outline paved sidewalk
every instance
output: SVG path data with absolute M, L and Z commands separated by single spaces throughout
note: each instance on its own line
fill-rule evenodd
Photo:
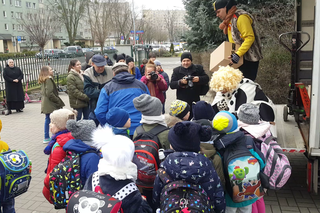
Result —
M 42 194 L 43 182 L 45 176 L 44 169 L 46 168 L 48 156 L 43 153 L 45 146 L 42 142 L 43 136 L 44 115 L 40 113 L 40 103 L 31 103 L 26 105 L 23 113 L 14 113 L 8 116 L 0 115 L 3 124 L 3 128 L 1 134 L 1 139 L 9 144 L 11 149 L 22 149 L 26 151 L 33 164 L 32 178 L 31 185 L 28 192 L 16 198 L 16 213 L 30 213 L 65 212 L 64 210 L 55 210 L 52 205 L 48 203 Z M 292 176 L 286 186 L 282 189 L 278 191 L 269 190 L 265 196 L 266 210 L 267 213 L 290 213 L 288 212 L 315 213 L 320 211 L 320 196 L 311 195 L 307 192 L 306 177 L 307 160 L 303 154 L 297 153 L 288 154 L 293 170 Z M 165 71 L 166 71 L 171 78 L 172 69 L 180 64 L 180 58 L 159 58 Z M 169 89 L 167 93 L 166 110 L 168 112 L 171 101 L 175 99 L 175 92 Z M 68 101 L 68 97 L 64 92 L 59 94 L 67 106 L 69 109 Z M 207 100 L 210 100 L 210 97 L 203 97 Z

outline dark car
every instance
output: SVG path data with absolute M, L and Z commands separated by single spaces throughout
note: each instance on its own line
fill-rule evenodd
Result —
M 67 47 L 63 50 L 63 51 L 65 55 L 65 57 L 71 58 L 73 57 L 84 56 L 84 54 L 82 48 L 79 46 L 69 46 Z
M 51 58 L 57 58 L 57 59 L 61 57 L 61 52 L 63 52 L 62 50 L 58 49 L 47 49 L 45 50 L 44 51 L 44 58 Z M 40 59 L 42 59 L 43 58 L 42 56 L 42 52 L 37 53 L 35 56 Z

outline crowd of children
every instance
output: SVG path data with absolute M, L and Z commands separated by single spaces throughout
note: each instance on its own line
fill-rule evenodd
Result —
M 93 208 L 89 200 L 85 205 L 68 206 L 68 199 L 72 199 L 72 194 L 79 190 L 92 191 L 110 196 L 121 201 L 121 208 L 124 213 L 147 212 L 221 212 L 265 213 L 263 196 L 268 186 L 268 177 L 261 175 L 266 165 L 265 155 L 261 150 L 261 143 L 272 135 L 270 128 L 274 123 L 261 117 L 261 106 L 251 103 L 243 103 L 232 113 L 221 107 L 221 101 L 217 102 L 212 106 L 203 100 L 191 105 L 178 99 L 170 103 L 170 113 L 164 114 L 165 95 L 169 82 L 168 75 L 162 70 L 160 61 L 150 60 L 143 66 L 144 72 L 141 81 L 147 85 L 150 94 L 143 94 L 133 99 L 134 108 L 141 113 L 140 126 L 136 128 L 133 135 L 129 131 L 131 121 L 129 113 L 121 107 L 111 107 L 105 115 L 106 125 L 97 127 L 93 120 L 79 120 L 76 110 L 60 109 L 64 105 L 59 97 L 52 79 L 52 70 L 49 66 L 42 68 L 39 80 L 41 84 L 43 98 L 42 111 L 46 115 L 45 128 L 45 139 L 48 144 L 43 151 L 48 157 L 43 193 L 47 200 L 56 206 L 77 209 Z M 14 198 L 0 204 L 4 212 L 14 212 Z M 117 61 L 126 60 L 129 64 L 133 61 L 123 55 L 113 56 Z M 10 147 L 0 140 L 0 151 L 7 151 Z M 101 201 L 95 210 L 104 207 L 107 201 Z M 136 75 L 139 70 L 131 66 L 131 74 Z M 48 128 L 52 134 L 50 138 Z

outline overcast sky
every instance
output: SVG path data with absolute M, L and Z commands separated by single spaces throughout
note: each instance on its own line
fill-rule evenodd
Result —
M 169 9 L 184 9 L 184 4 L 183 6 L 182 0 L 134 0 L 135 8 L 139 10 L 144 9 L 162 10 Z M 131 0 L 127 0 L 131 3 L 133 1 Z

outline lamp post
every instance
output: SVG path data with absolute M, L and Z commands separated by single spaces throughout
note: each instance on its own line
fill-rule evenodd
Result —
M 132 12 L 133 26 L 134 35 L 133 37 L 134 43 L 133 41 L 134 49 L 134 59 L 136 62 L 136 50 L 135 46 L 136 42 L 136 33 L 135 24 L 135 20 L 134 5 L 134 0 L 132 0 Z

